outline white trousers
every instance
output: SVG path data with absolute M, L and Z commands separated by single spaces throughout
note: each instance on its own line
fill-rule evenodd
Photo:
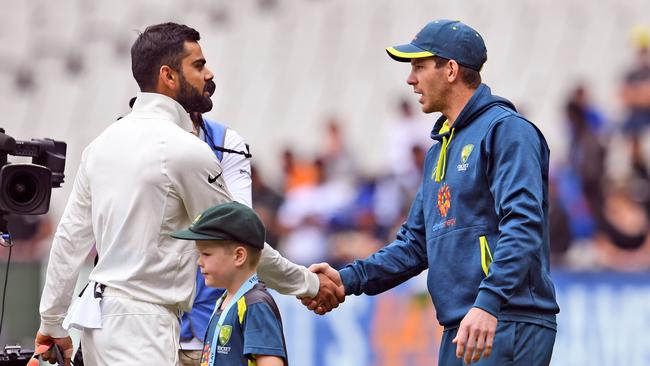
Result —
M 100 366 L 104 365 L 117 366 L 149 365 L 176 366 L 180 364 L 178 354 L 180 331 L 177 308 L 144 302 L 133 299 L 114 289 L 106 288 L 101 304 L 102 314 L 102 329 L 91 329 L 85 328 L 81 336 L 81 344 L 83 351 L 84 364 L 88 366 Z

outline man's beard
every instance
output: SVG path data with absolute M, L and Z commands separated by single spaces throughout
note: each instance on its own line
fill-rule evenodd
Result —
M 180 89 L 177 98 L 178 103 L 188 112 L 195 112 L 204 113 L 209 111 L 214 107 L 210 97 L 214 92 L 216 88 L 215 83 L 211 80 L 206 83 L 203 91 L 199 92 L 197 89 L 187 82 L 182 74 L 180 74 Z M 208 92 L 209 97 L 203 96 L 204 92 Z

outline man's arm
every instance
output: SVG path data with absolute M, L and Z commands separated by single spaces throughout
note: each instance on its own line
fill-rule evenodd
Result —
M 457 345 L 456 356 L 464 359 L 464 363 L 476 362 L 482 357 L 488 357 L 491 352 L 497 324 L 497 317 L 502 304 L 506 303 L 529 271 L 530 261 L 539 256 L 544 236 L 544 180 L 548 173 L 548 149 L 542 138 L 531 124 L 515 117 L 496 126 L 488 135 L 487 149 L 488 157 L 488 169 L 487 174 L 491 192 L 495 201 L 495 211 L 500 218 L 499 227 L 499 238 L 493 253 L 493 261 L 490 265 L 487 277 L 482 281 L 474 305 L 460 323 L 457 335 L 453 341 Z
M 73 296 L 73 292 L 81 266 L 95 242 L 92 228 L 91 197 L 86 173 L 84 156 L 82 160 L 76 176 L 70 196 L 54 237 L 51 249 L 45 283 L 40 304 L 41 323 L 39 332 L 43 334 L 58 338 L 68 336 L 68 332 L 63 329 L 61 325 L 66 315 Z
M 422 186 L 421 186 L 411 207 L 407 220 L 398 231 L 396 240 L 364 260 L 357 260 L 343 268 L 340 272 L 346 295 L 353 294 L 357 295 L 361 294 L 374 295 L 392 288 L 419 274 L 428 267 L 426 248 L 425 226 L 422 202 Z
M 506 303 L 524 279 L 530 267 L 530 262 L 539 256 L 544 240 L 544 204 L 545 180 L 548 174 L 548 149 L 543 139 L 532 125 L 517 117 L 512 117 L 495 126 L 488 135 L 487 147 L 488 161 L 487 174 L 491 192 L 494 198 L 495 211 L 500 219 L 498 227 L 499 233 L 498 240 L 492 253 L 493 257 L 487 277 L 482 281 L 474 306 L 483 309 L 494 316 L 498 315 L 502 304 Z
M 285 258 L 276 250 L 269 245 L 265 243 L 257 270 L 260 279 L 265 282 L 267 286 L 283 294 L 301 297 L 315 297 L 319 291 L 319 280 L 318 276 L 307 269 L 306 267 L 295 264 Z
M 372 295 L 380 293 L 396 286 L 426 269 L 428 265 L 423 211 L 422 207 L 421 186 L 412 205 L 407 221 L 402 226 L 395 241 L 364 260 L 358 260 L 348 265 L 339 272 L 326 263 L 315 264 L 310 266 L 310 270 L 318 274 L 322 284 L 328 281 L 332 281 L 326 285 L 331 287 L 334 294 L 343 293 L 342 300 L 345 295 L 352 294 L 358 295 L 362 293 Z M 321 297 L 313 298 L 307 297 L 302 299 L 302 303 L 317 314 L 322 315 L 330 310 L 328 299 Z
M 346 266 L 339 272 L 326 263 L 313 264 L 309 268 L 312 272 L 317 273 L 321 282 L 321 287 L 329 280 L 335 294 L 342 292 L 343 296 L 352 294 L 359 295 L 363 293 L 369 295 L 375 295 L 390 289 L 417 275 L 428 267 L 428 261 L 426 251 L 426 239 L 424 225 L 424 216 L 422 212 L 422 205 L 421 192 L 418 192 L 406 222 L 402 225 L 395 241 L 364 260 L 358 260 Z M 302 303 L 317 314 L 322 315 L 329 311 L 328 302 L 322 298 L 311 298 L 307 297 L 302 299 Z
M 321 281 L 321 290 L 324 284 L 336 294 L 342 291 L 344 295 L 358 294 L 375 295 L 390 289 L 419 274 L 428 267 L 426 236 L 422 206 L 422 186 L 420 186 L 406 221 L 402 226 L 397 234 L 397 239 L 371 256 L 363 260 L 357 260 L 346 266 L 339 272 L 326 263 L 312 265 L 310 269 L 318 274 Z M 302 299 L 302 303 L 309 309 L 321 315 L 329 311 L 328 301 L 322 297 L 313 298 L 307 297 Z
M 41 317 L 40 326 L 35 339 L 35 347 L 42 345 L 50 346 L 55 344 L 60 347 L 67 366 L 70 362 L 73 348 L 71 339 L 62 325 L 72 298 L 74 288 L 81 267 L 95 241 L 92 228 L 91 197 L 85 167 L 85 151 L 84 153 L 67 204 L 54 237 L 51 249 L 47 272 L 39 309 Z M 42 356 L 46 359 L 53 357 L 53 353 L 48 351 Z

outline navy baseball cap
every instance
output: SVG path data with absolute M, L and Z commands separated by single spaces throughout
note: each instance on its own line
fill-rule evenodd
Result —
M 397 61 L 404 62 L 409 62 L 413 59 L 435 56 L 454 60 L 459 64 L 479 72 L 487 59 L 487 51 L 483 40 L 479 33 L 469 26 L 459 21 L 441 19 L 430 22 L 420 31 L 410 43 L 386 48 L 390 57 Z

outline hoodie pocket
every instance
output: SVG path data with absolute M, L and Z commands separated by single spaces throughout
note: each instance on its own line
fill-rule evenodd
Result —
M 482 235 L 479 239 L 481 258 L 481 263 L 482 269 L 486 277 L 488 275 L 489 267 L 492 262 L 493 258 L 491 252 L 486 236 Z

